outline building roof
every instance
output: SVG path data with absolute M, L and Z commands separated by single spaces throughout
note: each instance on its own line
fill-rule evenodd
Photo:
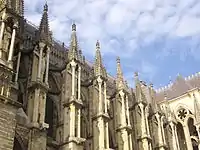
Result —
M 188 91 L 195 88 L 199 88 L 200 86 L 200 72 L 199 72 L 195 74 L 187 77 L 185 78 L 180 75 L 178 75 L 175 81 L 170 83 L 170 84 L 157 90 L 156 91 L 156 101 L 163 101 L 165 98 L 169 100 L 177 97 L 182 95 Z

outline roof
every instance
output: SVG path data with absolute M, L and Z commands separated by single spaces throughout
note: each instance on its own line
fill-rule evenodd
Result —
M 165 96 L 168 100 L 171 99 L 175 98 L 182 95 L 190 90 L 194 89 L 195 88 L 200 88 L 200 72 L 197 73 L 192 75 L 185 78 L 179 75 L 173 83 L 171 83 L 168 85 L 157 90 L 156 91 L 156 101 L 163 101 L 165 98 Z

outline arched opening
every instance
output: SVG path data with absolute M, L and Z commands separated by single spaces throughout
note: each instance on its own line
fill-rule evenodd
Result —
M 81 110 L 81 115 L 80 113 L 81 117 L 81 137 L 86 138 L 86 140 L 89 135 L 88 132 L 89 134 L 88 128 L 89 130 L 88 126 L 89 126 L 88 122 L 89 122 L 88 118 L 89 118 L 87 109 L 89 109 L 88 104 L 86 100 L 85 96 L 82 92 L 81 95 L 81 99 L 83 103 L 83 106 Z
M 87 138 L 88 134 L 87 132 L 87 128 L 86 117 L 82 115 L 84 115 L 84 113 L 82 113 L 81 118 L 81 137 L 83 138 Z
M 57 123 L 57 111 L 56 106 L 52 99 L 48 96 L 47 95 L 46 104 L 45 119 L 45 123 L 48 123 L 49 124 L 49 128 L 47 130 L 47 136 L 51 137 L 54 140 L 56 140 L 56 131 L 57 125 L 56 127 Z
M 196 140 L 192 139 L 192 142 L 193 150 L 198 150 L 198 142 Z
M 188 121 L 188 126 L 190 134 L 190 136 L 192 136 L 198 138 L 198 134 L 195 126 L 194 125 L 194 119 L 193 118 L 189 118 Z M 193 150 L 198 150 L 198 144 L 196 140 L 192 139 L 191 138 L 192 142 Z
M 22 150 L 22 148 L 19 142 L 15 137 L 14 140 L 14 145 L 13 150 Z
M 188 121 L 188 126 L 190 134 L 190 136 L 196 136 L 197 138 L 198 134 L 196 128 L 194 125 L 194 121 L 193 118 L 189 118 Z
M 115 148 L 114 141 L 114 137 L 111 135 L 113 135 L 109 127 L 109 146 L 112 150 L 113 149 Z
M 179 146 L 181 150 L 187 150 L 187 147 L 184 133 L 183 127 L 181 123 L 178 123 L 177 126 L 177 132 L 178 138 Z
M 14 140 L 13 150 L 25 150 L 25 148 L 22 140 L 20 136 L 16 133 Z

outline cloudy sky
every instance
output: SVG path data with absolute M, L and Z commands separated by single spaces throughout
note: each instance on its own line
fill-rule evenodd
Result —
M 95 46 L 96 40 L 100 41 L 103 60 L 108 72 L 115 77 L 116 71 L 116 56 L 120 56 L 124 74 L 130 85 L 133 85 L 133 75 L 135 71 L 139 72 L 140 78 L 148 83 L 152 82 L 156 88 L 161 87 L 168 84 L 170 80 L 175 80 L 177 74 L 181 74 L 183 76 L 187 76 L 200 71 L 200 0 L 48 0 L 50 27 L 53 32 L 54 37 L 59 40 L 65 42 L 68 46 L 71 29 L 71 25 L 74 21 L 77 25 L 77 32 L 80 46 L 84 54 L 89 61 L 93 61 L 94 59 Z M 45 0 L 25 0 L 25 15 L 27 19 L 37 25 L 39 24 Z

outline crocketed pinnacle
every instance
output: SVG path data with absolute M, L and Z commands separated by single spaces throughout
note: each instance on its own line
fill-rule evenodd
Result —
M 71 38 L 69 51 L 68 55 L 68 59 L 71 61 L 72 60 L 79 60 L 79 56 L 78 43 L 76 32 L 76 25 L 74 22 L 72 25 L 72 29 Z
M 158 106 L 155 99 L 155 91 L 153 89 L 153 85 L 151 82 L 149 89 L 150 87 L 149 91 L 150 89 L 150 94 L 151 98 L 152 108 L 154 112 L 155 113 L 159 111 Z
M 146 100 L 142 90 L 140 81 L 138 76 L 138 72 L 135 72 L 134 79 L 135 77 L 135 81 L 136 95 L 136 101 L 139 102 L 145 102 L 146 104 Z
M 51 35 L 49 27 L 48 14 L 48 6 L 47 2 L 44 6 L 43 13 L 39 28 L 39 40 L 44 42 L 47 43 L 51 41 Z
M 96 50 L 95 59 L 94 70 L 94 74 L 96 77 L 99 76 L 106 77 L 106 71 L 103 65 L 101 54 L 100 49 L 100 44 L 98 40 L 97 39 L 96 46 Z
M 125 84 L 122 71 L 120 62 L 120 58 L 118 56 L 116 60 L 117 64 L 117 75 L 116 82 L 116 86 L 118 90 L 122 90 L 125 89 Z

